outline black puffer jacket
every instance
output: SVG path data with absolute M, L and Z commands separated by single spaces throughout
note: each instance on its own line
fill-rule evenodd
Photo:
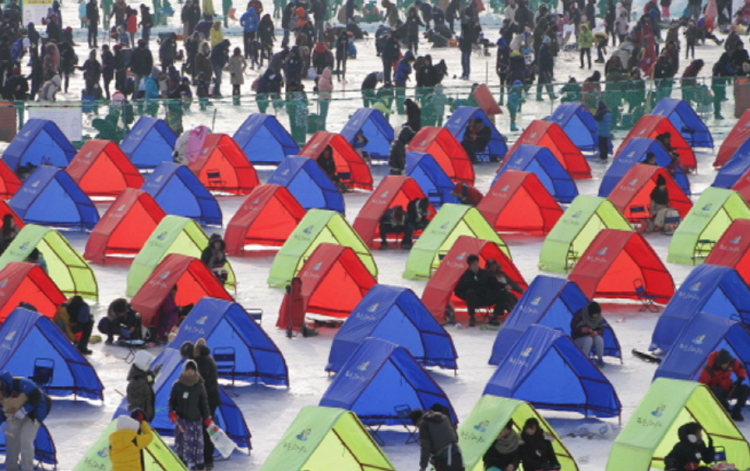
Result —
M 708 464 L 713 462 L 715 454 L 713 444 L 710 435 L 708 447 L 702 439 L 694 443 L 690 441 L 689 436 L 697 434 L 700 429 L 700 425 L 694 422 L 682 425 L 678 430 L 679 442 L 675 444 L 673 448 L 665 458 L 665 469 L 669 471 L 671 470 L 684 471 L 689 463 L 695 467 L 700 466 L 701 458 L 704 463 Z
M 424 469 L 427 467 L 430 456 L 438 454 L 449 445 L 458 443 L 458 438 L 455 430 L 448 417 L 442 413 L 430 410 L 424 413 L 419 423 L 419 441 L 421 449 L 420 462 L 420 467 Z
M 220 399 L 218 377 L 217 367 L 215 362 L 211 355 L 211 350 L 206 345 L 204 339 L 199 339 L 194 348 L 194 359 L 198 367 L 198 371 L 203 379 L 206 392 L 209 410 L 211 414 L 217 409 L 220 403 Z
M 198 421 L 203 421 L 210 416 L 208 406 L 206 390 L 202 379 L 199 375 L 187 376 L 184 371 L 180 375 L 179 379 L 173 384 L 169 400 L 169 411 L 175 411 L 180 418 L 193 422 Z
M 150 371 L 143 371 L 132 365 L 127 378 L 128 382 L 127 389 L 128 410 L 132 412 L 137 409 L 141 409 L 144 413 L 147 422 L 151 422 L 154 417 L 155 394 L 153 388 L 154 374 Z

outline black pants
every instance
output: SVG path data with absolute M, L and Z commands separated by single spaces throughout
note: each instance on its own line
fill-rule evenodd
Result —
M 605 161 L 608 159 L 609 151 L 609 145 L 610 141 L 608 137 L 598 136 L 599 158 Z
M 384 83 L 390 83 L 391 81 L 391 74 L 393 67 L 392 61 L 388 59 L 388 60 L 384 57 L 382 57 L 383 70 L 384 76 Z
M 207 428 L 204 423 L 203 427 L 204 449 L 204 465 L 213 465 L 214 460 L 214 456 L 215 447 L 208 433 Z M 210 411 L 211 417 L 215 417 L 216 408 L 212 408 L 214 409 Z
M 77 347 L 80 351 L 84 351 L 87 349 L 89 341 L 92 331 L 94 323 L 93 318 L 89 322 L 85 323 L 77 323 L 71 327 L 72 333 L 81 333 L 81 337 L 78 342 Z
M 90 20 L 88 26 L 88 41 L 89 47 L 97 47 L 98 23 L 98 22 Z
M 506 310 L 505 302 L 507 298 L 504 295 L 503 291 L 491 292 L 481 289 L 477 290 L 471 289 L 466 293 L 465 303 L 466 302 L 470 319 L 475 320 L 475 312 L 477 308 L 493 306 L 493 317 L 499 317 Z
M 407 48 L 410 50 L 416 55 L 418 51 L 418 36 L 413 36 L 415 37 L 409 37 L 407 41 Z
M 718 386 L 711 388 L 712 391 L 716 397 L 728 412 L 730 409 L 728 401 L 735 398 L 737 400 L 732 412 L 741 412 L 745 406 L 749 395 L 750 395 L 750 387 L 744 384 L 741 384 L 732 390 L 726 390 Z
M 251 43 L 255 38 L 255 32 L 244 32 L 243 34 L 244 56 L 247 60 L 251 55 Z
M 401 225 L 394 225 L 384 222 L 380 222 L 379 227 L 380 234 L 383 245 L 386 245 L 387 241 L 387 234 L 403 234 L 402 245 L 411 245 L 412 241 L 413 228 L 410 222 L 408 221 Z
M 580 51 L 580 60 L 581 68 L 584 68 L 584 56 L 587 58 L 588 62 L 588 69 L 591 69 L 591 49 L 589 48 L 581 48 Z

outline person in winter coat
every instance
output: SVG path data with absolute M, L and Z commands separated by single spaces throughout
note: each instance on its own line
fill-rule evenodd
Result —
M 589 25 L 584 23 L 585 24 L 581 24 L 579 34 L 577 40 L 580 50 L 580 68 L 584 70 L 584 55 L 587 59 L 588 63 L 588 69 L 591 70 L 591 48 L 593 44 L 594 40 L 593 33 L 589 30 Z
M 214 20 L 210 29 L 209 34 L 210 43 L 213 48 L 224 40 L 221 20 Z
M 425 26 L 419 17 L 417 13 L 416 7 L 410 7 L 405 23 L 407 42 L 407 48 L 415 54 L 418 54 L 419 32 L 419 28 Z
M 683 73 L 681 82 L 682 94 L 683 100 L 692 105 L 694 103 L 701 104 L 701 99 L 699 95 L 699 91 L 700 87 L 698 87 L 696 78 L 700 73 L 704 65 L 704 61 L 701 59 L 697 59 L 692 61 Z
M 135 48 L 136 44 L 135 39 L 135 34 L 137 33 L 138 25 L 137 12 L 134 8 L 127 7 L 127 17 L 125 27 L 126 32 L 129 36 L 130 40 L 130 46 Z
M 208 269 L 212 271 L 219 281 L 223 283 L 226 282 L 227 272 L 225 266 L 227 262 L 226 254 L 225 243 L 220 234 L 216 233 L 209 238 L 209 245 L 202 251 L 201 260 Z
M 292 82 L 301 83 L 303 68 L 303 61 L 298 46 L 293 46 L 289 52 L 284 63 L 284 69 L 285 79 L 287 83 L 287 92 L 291 91 L 289 88 Z
M 320 75 L 316 79 L 316 83 L 319 100 L 318 99 L 319 107 L 319 117 L 324 127 L 327 119 L 328 111 L 334 87 L 332 80 L 332 72 L 329 67 L 325 67 Z
M 175 424 L 175 451 L 182 461 L 189 465 L 194 463 L 196 471 L 205 471 L 204 450 L 205 445 L 203 430 L 204 426 L 210 425 L 212 421 L 208 406 L 207 395 L 203 380 L 198 372 L 195 360 L 186 360 L 178 379 L 173 385 L 170 393 L 168 405 L 170 423 Z
M 361 86 L 361 90 L 363 101 L 363 106 L 368 107 L 375 102 L 376 88 L 378 83 L 382 82 L 383 78 L 383 73 L 378 71 L 368 74 L 363 81 Z
M 338 181 L 336 166 L 333 155 L 333 150 L 331 146 L 327 145 L 326 147 L 316 160 L 316 161 L 320 167 L 329 178 L 335 183 Z
M 410 414 L 411 421 L 419 430 L 420 457 L 419 464 L 421 471 L 425 471 L 431 462 L 438 471 L 464 471 L 463 458 L 458 442 L 458 437 L 449 417 L 441 412 L 434 410 L 424 411 L 420 409 L 414 409 Z
M 161 70 L 166 73 L 170 66 L 174 65 L 177 53 L 177 36 L 175 33 L 171 33 L 161 43 L 159 50 L 159 57 L 161 64 Z
M 13 74 L 8 79 L 6 83 L 6 88 L 9 100 L 23 101 L 28 99 L 29 86 L 26 78 L 21 73 L 20 67 L 14 67 Z
M 191 36 L 195 30 L 195 28 L 201 19 L 201 12 L 198 0 L 186 0 L 185 5 L 182 10 L 181 15 L 181 19 L 184 26 L 184 37 L 186 38 Z
M 742 362 L 732 357 L 728 350 L 722 349 L 708 354 L 707 362 L 699 376 L 698 381 L 708 386 L 727 411 L 730 411 L 729 400 L 736 399 L 736 404 L 731 410 L 731 416 L 736 421 L 743 421 L 742 411 L 745 406 L 750 390 L 745 382 L 748 376 Z M 732 376 L 734 375 L 734 382 Z
M 178 307 L 176 301 L 177 285 L 175 285 L 160 306 L 157 316 L 157 324 L 158 328 L 156 338 L 157 342 L 166 342 L 168 335 L 177 324 L 178 320 Z
M 127 415 L 122 415 L 117 418 L 116 430 L 109 437 L 109 457 L 112 464 L 111 471 L 143 471 L 143 467 L 142 450 L 149 446 L 153 439 L 153 432 L 146 420 L 139 421 Z
M 273 45 L 275 41 L 275 29 L 272 18 L 269 14 L 265 14 L 262 18 L 259 24 L 257 33 L 261 44 L 260 66 L 262 67 L 264 58 L 270 63 L 271 58 L 273 54 Z
M 256 101 L 260 112 L 265 113 L 268 107 L 269 100 L 279 95 L 281 88 L 281 77 L 269 66 L 260 78 L 259 76 L 256 93 Z
M 404 173 L 406 162 L 406 147 L 411 141 L 415 134 L 413 130 L 407 126 L 404 126 L 401 130 L 397 138 L 392 143 L 390 148 L 388 162 L 390 169 L 390 175 L 403 175 Z
M 66 336 L 77 348 L 81 353 L 87 355 L 93 353 L 88 348 L 88 343 L 92 332 L 94 321 L 89 308 L 81 296 L 76 295 L 71 298 L 60 306 L 57 311 L 54 318 L 54 323 L 64 332 Z M 81 333 L 81 339 L 77 341 L 75 334 Z
M 510 66 L 510 50 L 505 40 L 501 37 L 497 42 L 496 72 L 500 81 L 500 96 L 498 102 L 499 106 L 504 104 L 504 96 L 506 87 L 510 84 L 509 78 Z
M 86 6 L 86 15 L 88 22 L 88 42 L 89 48 L 97 48 L 97 41 L 99 18 L 99 7 L 96 0 L 89 0 Z
M 140 350 L 136 354 L 127 377 L 128 382 L 126 392 L 126 396 L 128 407 L 128 411 L 132 412 L 138 410 L 142 411 L 145 421 L 150 422 L 154 419 L 155 413 L 155 394 L 153 386 L 157 372 L 152 371 L 150 367 L 154 358 L 150 353 L 144 350 Z
M 521 110 L 521 106 L 524 101 L 523 94 L 523 83 L 519 80 L 515 80 L 509 90 L 508 95 L 507 105 L 510 116 L 510 131 L 514 132 L 519 130 L 517 129 L 516 122 L 517 113 Z
M 213 417 L 220 404 L 220 397 L 217 366 L 211 354 L 211 350 L 206 344 L 205 339 L 201 338 L 194 344 L 190 342 L 185 342 L 180 346 L 181 357 L 194 360 L 198 368 L 198 372 L 203 381 L 207 397 L 209 415 Z M 204 427 L 204 457 L 205 463 L 209 469 L 213 467 L 213 460 L 214 446 L 210 439 L 206 427 Z
M 492 318 L 489 323 L 496 325 L 499 324 L 499 317 L 503 314 L 504 308 L 503 300 L 501 296 L 503 288 L 494 275 L 479 266 L 479 259 L 477 255 L 473 254 L 467 257 L 467 262 L 468 268 L 461 276 L 454 290 L 456 296 L 465 301 L 467 305 L 469 318 L 469 326 L 472 327 L 476 325 L 475 314 L 476 309 L 480 307 L 494 306 Z
M 421 115 L 421 111 L 419 107 L 414 101 L 410 99 L 406 99 L 404 103 L 405 105 L 407 116 L 407 121 L 406 125 L 410 128 L 412 132 L 417 133 L 421 129 L 422 125 Z
M 710 471 L 711 468 L 707 466 L 701 466 L 701 461 L 707 464 L 714 462 L 715 453 L 712 437 L 708 435 L 708 445 L 703 441 L 702 432 L 702 428 L 698 422 L 690 422 L 681 426 L 678 430 L 679 441 L 674 446 L 672 450 L 664 457 L 664 463 L 666 471 Z
M 9 470 L 17 470 L 20 456 L 20 470 L 25 471 L 31 471 L 34 467 L 34 441 L 40 425 L 46 419 L 51 407 L 51 400 L 32 380 L 21 377 L 13 377 L 9 371 L 0 371 L 0 423 L 5 423 L 5 436 L 6 444 L 5 468 Z
M 543 85 L 546 84 L 546 88 L 551 101 L 556 99 L 551 81 L 552 82 L 554 67 L 554 60 L 550 49 L 550 45 L 552 41 L 549 36 L 545 36 L 542 45 L 539 49 L 538 56 L 538 63 L 537 101 L 542 101 L 542 95 Z
M 719 59 L 714 65 L 712 69 L 712 74 L 711 89 L 713 93 L 713 101 L 714 119 L 724 119 L 721 113 L 721 107 L 722 103 L 726 98 L 726 86 L 730 83 L 733 73 L 729 54 L 725 52 L 721 55 Z
M 114 77 L 116 63 L 114 54 L 110 50 L 109 45 L 103 45 L 101 55 L 102 73 L 105 95 L 108 100 L 110 99 L 110 89 L 109 91 L 110 84 Z
M 240 24 L 243 28 L 243 33 L 244 55 L 246 59 L 250 57 L 250 45 L 253 40 L 255 40 L 256 33 L 258 29 L 259 23 L 258 15 L 254 8 L 250 7 L 240 18 Z
M 334 66 L 332 58 L 332 55 L 324 42 L 319 42 L 314 45 L 312 56 L 312 65 L 315 69 L 317 75 L 320 75 L 326 67 L 333 69 Z
M 533 470 L 560 470 L 560 465 L 555 454 L 550 437 L 542 431 L 536 418 L 529 418 L 525 422 L 521 436 L 523 444 L 520 450 L 521 458 L 524 469 Z
M 338 76 L 338 82 L 345 81 L 346 67 L 349 44 L 349 35 L 347 31 L 342 31 L 336 41 L 336 47 L 335 45 L 336 72 Z
M 213 68 L 211 64 L 211 47 L 208 41 L 204 41 L 200 43 L 198 50 L 195 57 L 195 63 L 193 69 L 193 78 L 196 79 L 201 73 L 205 81 L 210 82 L 213 72 Z
M 229 56 L 230 40 L 225 39 L 213 47 L 211 51 L 211 63 L 214 75 L 214 80 L 213 97 L 222 97 L 220 88 L 221 87 L 223 71 L 229 60 Z
M 244 83 L 244 74 L 247 67 L 247 62 L 240 49 L 241 48 L 235 48 L 233 54 L 228 63 L 228 70 L 230 74 L 230 82 L 233 88 L 232 93 L 233 97 L 239 97 L 241 93 L 241 87 Z
M 56 93 L 61 89 L 61 85 L 62 81 L 59 75 L 55 73 L 52 78 L 46 81 L 42 86 L 39 92 L 39 101 L 56 101 Z
M 599 159 L 604 163 L 606 163 L 609 155 L 611 144 L 611 138 L 613 119 L 613 113 L 605 103 L 601 99 L 598 103 L 594 116 L 597 126 L 598 145 Z
M 598 365 L 603 367 L 603 352 L 604 348 L 603 335 L 606 323 L 601 314 L 601 308 L 599 304 L 595 302 L 590 302 L 574 314 L 570 324 L 571 332 L 571 336 L 576 344 L 582 351 L 587 358 L 593 346 L 596 350 Z
M 381 5 L 384 11 L 384 19 L 388 24 L 392 28 L 397 28 L 399 24 L 400 20 L 399 16 L 398 7 L 394 3 L 389 0 L 382 0 Z
M 601 97 L 601 75 L 598 70 L 593 72 L 593 74 L 584 81 L 581 91 L 582 102 L 591 110 L 595 110 L 597 107 Z
M 139 24 L 142 29 L 142 40 L 148 45 L 150 38 L 150 33 L 152 25 L 152 16 L 147 5 L 141 4 L 140 6 L 141 20 Z
M 98 331 L 108 336 L 104 344 L 111 345 L 114 343 L 114 336 L 118 335 L 119 339 L 125 340 L 138 339 L 142 339 L 141 326 L 141 315 L 134 311 L 126 299 L 122 298 L 118 298 L 110 303 L 107 313 L 98 323 Z
M 481 29 L 473 14 L 473 10 L 468 6 L 462 15 L 461 30 L 461 36 L 459 40 L 459 48 L 461 52 L 462 79 L 469 80 L 471 68 L 471 55 L 474 45 L 477 43 Z
M 145 40 L 142 39 L 138 41 L 138 46 L 132 53 L 130 63 L 130 67 L 131 71 L 134 75 L 134 89 L 137 97 L 141 81 L 152 74 L 153 64 L 153 57 L 151 52 L 148 48 Z
M 520 450 L 523 444 L 519 436 L 513 429 L 513 421 L 511 420 L 505 426 L 483 456 L 484 467 L 486 471 L 516 471 L 520 463 Z
M 406 83 L 409 79 L 412 72 L 412 65 L 415 60 L 414 54 L 409 49 L 404 55 L 404 57 L 399 61 L 394 80 L 394 84 L 396 89 L 397 103 L 397 112 L 400 114 L 404 114 L 404 104 Z

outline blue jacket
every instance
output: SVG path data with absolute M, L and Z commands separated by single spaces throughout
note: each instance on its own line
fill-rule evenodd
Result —
M 252 6 L 240 17 L 240 25 L 243 26 L 243 32 L 256 32 L 258 28 L 259 19 L 255 10 Z
M 613 120 L 613 113 L 609 112 L 603 115 L 601 119 L 597 121 L 597 136 L 602 137 L 611 137 L 611 133 Z
M 145 94 L 144 98 L 149 99 L 158 99 L 160 96 L 159 88 L 157 80 L 150 76 L 145 78 L 143 82 L 144 84 L 144 88 Z
M 16 397 L 24 393 L 27 397 L 27 401 L 23 407 L 29 417 L 41 423 L 45 420 L 49 412 L 49 406 L 48 399 L 39 387 L 31 380 L 24 378 L 14 378 L 9 371 L 0 371 L 0 389 L 5 397 Z M 4 422 L 7 418 L 1 408 L 0 411 L 0 422 Z
M 405 57 L 398 64 L 394 78 L 394 82 L 398 84 L 405 84 L 409 77 L 413 69 Z

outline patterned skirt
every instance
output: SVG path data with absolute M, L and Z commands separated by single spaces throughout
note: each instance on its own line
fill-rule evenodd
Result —
M 204 443 L 202 422 L 200 420 L 196 421 L 190 421 L 180 418 L 176 427 L 175 434 L 175 450 L 177 455 L 187 464 L 203 464 L 204 460 Z

